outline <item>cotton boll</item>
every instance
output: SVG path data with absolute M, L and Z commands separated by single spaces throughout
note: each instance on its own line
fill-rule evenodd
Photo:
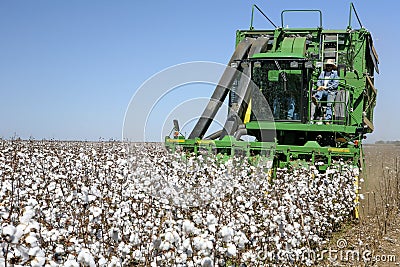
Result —
M 87 202 L 91 202 L 95 201 L 97 197 L 95 195 L 89 194 L 87 196 Z
M 190 234 L 194 229 L 194 225 L 191 221 L 187 220 L 183 221 L 182 227 L 184 232 L 188 234 Z
M 235 244 L 231 243 L 229 243 L 227 247 L 227 256 L 228 256 L 232 257 L 231 256 L 235 257 L 237 253 L 237 250 Z
M 188 239 L 185 239 L 182 243 L 183 248 L 187 251 L 187 254 L 191 255 L 192 253 L 191 241 L 190 238 L 186 238 Z
M 206 218 L 207 224 L 216 224 L 217 222 L 217 221 L 216 217 L 212 214 L 208 214 Z
M 271 202 L 271 206 L 272 208 L 276 208 L 280 205 L 279 204 L 276 200 L 272 200 Z
M 40 267 L 44 266 L 45 262 L 45 257 L 36 257 L 32 259 L 30 263 L 32 267 Z
M 181 242 L 181 238 L 178 232 L 176 231 L 174 231 L 172 232 L 173 236 L 173 241 L 176 245 L 177 244 Z
M 65 198 L 66 203 L 67 202 L 71 202 L 73 200 L 74 196 L 71 194 L 69 195 Z
M 84 265 L 85 266 L 96 267 L 96 266 L 93 255 L 92 255 L 88 249 L 82 249 L 78 255 L 77 259 L 78 263 L 80 263 Z
M 208 230 L 213 233 L 217 232 L 216 231 L 216 224 L 212 224 L 208 226 Z
M 174 243 L 175 239 L 173 234 L 171 232 L 167 232 L 164 237 L 165 241 L 169 242 L 170 243 Z
M 255 233 L 258 229 L 256 226 L 252 225 L 250 227 L 250 231 L 253 233 Z
M 196 223 L 198 225 L 202 224 L 203 222 L 202 216 L 198 214 L 195 214 L 193 217 L 194 223 Z
M 278 244 L 280 240 L 280 239 L 279 235 L 274 235 L 276 236 L 271 237 L 272 239 L 275 243 L 276 244 Z
M 34 207 L 38 205 L 38 204 L 37 200 L 33 198 L 29 198 L 27 201 L 26 205 L 27 203 L 27 207 L 28 206 Z
M 37 245 L 38 241 L 34 233 L 32 232 L 26 237 L 25 238 L 25 242 L 31 246 L 32 247 L 38 246 Z
M 352 173 L 353 171 L 353 176 L 359 176 L 360 172 L 359 168 L 355 167 L 357 168 L 353 168 Z
M 16 228 L 12 225 L 6 225 L 2 230 L 2 234 L 7 241 L 10 242 L 14 237 L 14 233 L 16 232 Z
M 238 202 L 242 202 L 243 201 L 243 197 L 239 195 L 239 196 L 236 197 L 236 201 Z
M 26 224 L 19 224 L 15 229 L 14 237 L 13 238 L 12 243 L 18 243 L 20 238 L 22 237 L 24 233 L 27 226 Z
M 207 257 L 206 257 L 202 259 L 201 264 L 202 267 L 213 267 L 213 262 L 211 258 Z
M 24 224 L 28 224 L 33 217 L 35 216 L 35 212 L 31 206 L 26 206 L 28 207 L 25 207 L 23 215 L 19 218 L 19 221 Z
M 33 256 L 33 260 L 31 261 L 31 265 L 32 267 L 36 267 L 43 266 L 45 263 L 45 254 L 43 250 L 38 247 L 34 247 L 29 250 L 28 255 Z
M 173 253 L 170 251 L 166 251 L 168 252 L 164 253 L 165 259 L 168 261 L 174 261 L 175 257 Z
M 289 239 L 289 241 L 290 245 L 294 248 L 298 247 L 300 243 L 299 240 L 293 237 L 294 238 Z
M 142 254 L 141 250 L 134 250 L 136 251 L 132 251 L 134 252 L 132 253 L 134 258 L 137 260 L 140 260 L 142 256 Z
M 99 207 L 90 207 L 89 209 L 93 216 L 95 218 L 101 215 L 102 213 L 102 209 Z
M 58 255 L 63 255 L 65 252 L 64 246 L 59 244 L 56 245 L 55 253 Z
M 235 236 L 234 240 L 237 245 L 239 249 L 243 249 L 245 246 L 249 241 L 245 235 L 244 233 L 240 232 L 239 234 Z
M 230 242 L 234 233 L 233 229 L 229 228 L 231 227 L 223 226 L 220 231 L 220 234 L 225 242 Z
M 309 216 L 305 216 L 304 219 L 304 223 L 307 224 L 311 221 L 311 217 Z
M 195 249 L 199 251 L 204 250 L 208 247 L 207 246 L 206 240 L 205 240 L 201 237 L 199 236 L 197 236 L 193 238 L 193 245 Z
M 283 195 L 283 199 L 287 200 L 288 201 L 292 201 L 292 196 L 287 192 Z
M 118 251 L 119 251 L 121 256 L 124 258 L 125 258 L 130 254 L 131 250 L 131 246 L 127 244 L 123 243 L 125 242 L 120 242 L 118 246 Z
M 296 230 L 300 229 L 301 225 L 297 222 L 294 222 L 293 225 L 294 229 Z
M 11 257 L 19 258 L 22 262 L 29 260 L 31 256 L 29 254 L 29 248 L 28 248 L 24 246 L 19 246 L 18 249 L 13 250 L 12 247 L 8 247 L 10 248 L 9 253 L 10 254 L 15 254 Z M 0 266 L 2 266 L 1 263 Z
M 54 190 L 56 188 L 56 184 L 53 180 L 52 183 L 51 181 L 47 187 L 47 190 L 51 191 L 50 192 Z
M 159 247 L 159 249 L 165 251 L 169 250 L 172 246 L 170 242 L 166 241 L 162 241 Z
M 283 218 L 279 215 L 275 215 L 273 218 L 273 221 L 279 224 L 280 222 L 281 224 L 282 219 Z
M 138 233 L 135 233 L 135 232 L 131 234 L 129 240 L 132 245 L 135 246 L 139 244 L 140 244 L 141 241 L 139 237 Z
M 211 252 L 214 248 L 214 246 L 213 241 L 209 240 L 205 240 L 205 250 L 207 250 L 207 252 Z

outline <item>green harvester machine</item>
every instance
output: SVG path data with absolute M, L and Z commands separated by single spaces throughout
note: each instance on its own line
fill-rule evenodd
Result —
M 363 27 L 353 4 L 351 2 L 348 27 L 340 30 L 330 30 L 322 28 L 322 12 L 318 10 L 284 10 L 281 14 L 281 26 L 276 26 L 257 6 L 253 4 L 250 29 L 236 31 L 236 48 L 223 75 L 203 113 L 189 136 L 183 136 L 179 131 L 179 124 L 174 120 L 174 135 L 165 137 L 165 146 L 172 151 L 185 151 L 197 154 L 202 152 L 217 154 L 224 158 L 240 155 L 258 159 L 267 159 L 273 169 L 279 168 L 315 165 L 321 173 L 338 160 L 361 167 L 363 163 L 362 142 L 366 135 L 374 130 L 373 121 L 373 113 L 376 102 L 377 90 L 374 85 L 374 74 L 379 72 L 378 66 L 379 62 L 373 43 L 371 33 Z M 338 75 L 338 87 L 333 103 L 323 99 L 316 106 L 311 99 L 317 87 L 316 83 L 325 63 L 329 59 L 336 63 Z M 312 28 L 296 28 L 284 27 L 284 17 L 291 12 L 314 12 L 319 16 L 319 26 Z M 208 129 L 216 114 L 226 99 L 229 106 L 228 115 L 223 129 L 205 137 Z M 253 27 L 254 11 L 258 11 L 275 27 L 270 30 L 258 30 Z M 332 107 L 333 116 L 328 122 L 323 115 L 328 105 Z M 353 29 L 351 25 L 353 20 L 359 23 L 359 29 Z

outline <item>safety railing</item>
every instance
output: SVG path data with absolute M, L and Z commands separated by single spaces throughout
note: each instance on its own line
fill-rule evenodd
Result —
M 281 13 L 281 25 L 283 29 L 284 27 L 284 14 L 290 12 L 315 12 L 319 13 L 319 28 L 322 28 L 322 12 L 319 10 L 283 10 Z
M 333 101 L 330 101 L 326 98 L 318 100 L 318 105 L 313 104 L 312 98 L 318 91 L 315 86 L 316 80 L 311 80 L 312 87 L 316 88 L 309 91 L 308 113 L 309 123 L 314 124 L 333 124 L 348 125 L 351 109 L 350 105 L 351 97 L 353 90 L 351 86 L 347 85 L 346 80 L 342 78 L 337 78 L 339 84 L 337 89 L 328 91 L 330 92 L 334 92 L 334 96 Z M 330 105 L 332 113 L 331 119 L 325 119 L 326 110 L 329 106 Z M 333 80 L 331 79 L 317 79 L 320 80 Z

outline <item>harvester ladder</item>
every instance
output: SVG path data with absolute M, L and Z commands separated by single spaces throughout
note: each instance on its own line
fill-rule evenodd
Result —
M 337 66 L 338 62 L 338 58 L 339 42 L 339 34 L 337 34 L 327 33 L 322 35 L 322 61 L 323 63 L 328 59 L 334 59 L 334 60 Z M 323 65 L 321 66 L 323 69 Z

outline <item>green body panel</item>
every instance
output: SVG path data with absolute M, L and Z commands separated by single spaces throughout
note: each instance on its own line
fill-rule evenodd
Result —
M 267 53 L 258 53 L 253 55 L 252 58 L 303 58 L 305 57 L 306 47 L 306 38 L 304 37 L 288 37 L 283 39 L 282 44 L 280 48 L 280 51 L 271 52 Z

